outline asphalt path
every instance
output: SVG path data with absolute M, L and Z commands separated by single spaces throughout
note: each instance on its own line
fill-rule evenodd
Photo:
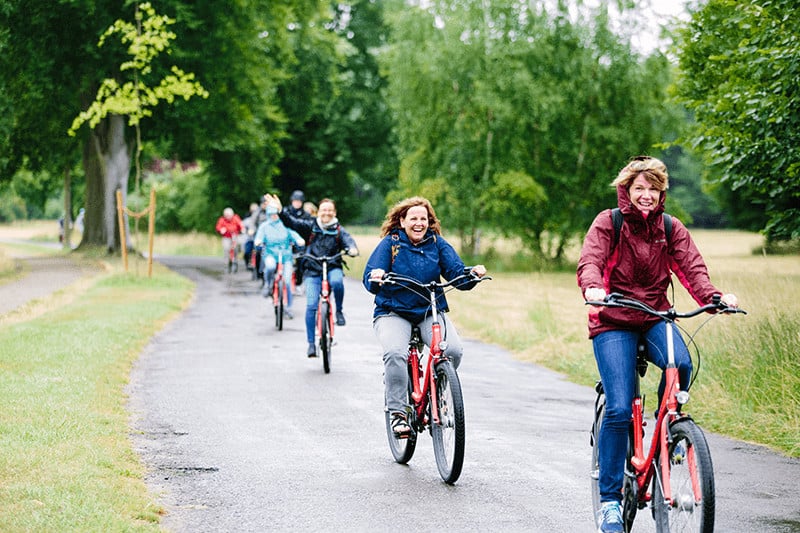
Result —
M 245 270 L 232 276 L 223 273 L 219 259 L 163 257 L 158 260 L 193 280 L 198 285 L 192 305 L 153 339 L 133 368 L 129 390 L 133 444 L 147 468 L 146 482 L 167 511 L 161 523 L 173 532 L 362 531 L 485 531 L 594 532 L 589 484 L 589 436 L 595 392 L 542 367 L 518 361 L 502 348 L 469 340 L 465 330 L 465 355 L 459 372 L 465 399 L 467 437 L 464 470 L 455 486 L 445 485 L 438 475 L 428 434 L 421 434 L 415 455 L 407 467 L 393 462 L 386 440 L 383 410 L 382 361 L 371 327 L 372 298 L 353 277 L 346 278 L 345 312 L 348 325 L 336 329 L 332 373 L 324 375 L 321 360 L 305 357 L 304 297 L 297 298 L 293 307 L 297 318 L 285 322 L 283 332 L 274 328 L 272 307 Z M 800 532 L 800 460 L 785 458 L 764 448 L 709 434 L 717 485 L 717 532 Z M 632 531 L 655 531 L 648 510 L 641 511 Z M 450 305 L 459 305 L 456 292 Z

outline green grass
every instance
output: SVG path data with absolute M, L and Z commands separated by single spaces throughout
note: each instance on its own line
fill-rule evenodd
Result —
M 693 231 L 695 238 L 707 261 L 713 282 L 724 291 L 737 293 L 742 307 L 750 314 L 715 317 L 695 337 L 701 353 L 701 364 L 687 409 L 705 429 L 743 440 L 766 445 L 788 456 L 800 457 L 800 359 L 797 355 L 800 337 L 800 263 L 797 256 L 766 257 L 751 254 L 758 236 L 741 232 Z M 452 293 L 451 304 L 453 315 L 465 334 L 506 347 L 522 360 L 534 362 L 563 373 L 572 381 L 591 386 L 598 377 L 586 326 L 586 311 L 573 273 L 560 273 L 492 274 L 494 279 L 469 292 Z M 695 304 L 677 282 L 675 292 L 678 310 L 689 310 Z M 658 371 L 651 368 L 645 384 L 652 405 Z M 680 322 L 689 332 L 693 332 L 707 316 Z M 469 365 L 469 353 L 464 360 Z
M 143 470 L 130 444 L 124 393 L 131 365 L 152 335 L 188 303 L 193 287 L 185 278 L 158 268 L 153 278 L 119 274 L 101 275 L 80 298 L 34 319 L 0 327 L 0 530 L 5 532 L 42 531 L 158 531 L 160 511 L 143 483 Z

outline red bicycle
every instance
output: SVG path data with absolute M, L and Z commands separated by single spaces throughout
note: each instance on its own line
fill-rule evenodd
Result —
M 344 252 L 343 250 L 332 256 L 326 256 L 318 257 L 305 253 L 303 257 L 317 262 L 321 265 L 322 271 L 321 290 L 320 288 L 319 301 L 316 317 L 316 327 L 318 347 L 322 355 L 324 373 L 330 373 L 332 357 L 332 350 L 334 335 L 334 327 L 335 321 L 330 286 L 328 279 L 328 264 L 341 256 Z
M 234 233 L 227 237 L 231 241 L 228 253 L 227 273 L 234 273 L 238 272 L 238 267 L 237 254 L 239 245 L 238 242 L 238 236 L 240 235 Z
M 432 327 L 430 348 L 423 343 L 419 326 L 413 326 L 409 342 L 408 359 L 409 386 L 407 400 L 411 408 L 409 423 L 414 430 L 409 436 L 396 436 L 392 428 L 390 412 L 386 411 L 385 421 L 390 450 L 396 462 L 407 465 L 414 453 L 418 434 L 429 428 L 432 438 L 435 458 L 440 475 L 447 484 L 454 484 L 462 472 L 465 448 L 465 420 L 463 396 L 459 379 L 455 368 L 443 352 L 447 345 L 442 334 L 437 302 L 437 288 L 447 292 L 466 280 L 477 282 L 492 279 L 487 276 L 479 278 L 466 273 L 447 282 L 422 283 L 412 278 L 389 272 L 382 278 L 381 283 L 396 284 L 414 292 L 429 300 L 432 319 Z
M 674 359 L 673 329 L 676 319 L 693 317 L 708 311 L 718 311 L 709 316 L 709 320 L 718 314 L 747 312 L 725 305 L 716 295 L 713 302 L 686 313 L 680 313 L 672 308 L 666 311 L 658 311 L 640 301 L 612 292 L 604 301 L 586 301 L 588 305 L 635 309 L 658 317 L 667 322 L 667 349 L 668 363 L 664 372 L 666 387 L 659 407 L 649 448 L 646 454 L 644 448 L 644 402 L 640 387 L 640 379 L 644 376 L 648 366 L 646 344 L 640 342 L 638 347 L 633 407 L 623 488 L 622 512 L 625 532 L 630 531 L 638 510 L 650 505 L 657 532 L 713 532 L 715 516 L 715 486 L 711 455 L 703 432 L 693 419 L 680 409 L 689 401 L 689 392 L 681 390 L 678 371 Z M 593 505 L 595 518 L 600 507 L 598 437 L 605 413 L 605 399 L 602 383 L 598 381 L 596 388 L 595 416 L 590 439 L 592 447 L 591 480 Z M 688 337 L 699 359 L 699 352 L 693 338 L 707 320 Z
M 284 266 L 283 263 L 283 255 L 279 251 L 276 269 L 273 278 L 271 291 L 275 315 L 275 322 L 276 328 L 280 331 L 283 327 L 283 322 L 284 316 L 288 308 L 288 296 L 286 284 L 284 280 L 283 273 Z

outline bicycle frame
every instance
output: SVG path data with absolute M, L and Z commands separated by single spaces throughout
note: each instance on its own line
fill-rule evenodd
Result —
M 421 381 L 420 376 L 420 354 L 416 344 L 410 344 L 409 355 L 409 366 L 411 370 L 413 390 L 411 396 L 414 402 L 414 408 L 418 420 L 424 420 L 424 415 L 427 408 L 429 399 L 436 396 L 436 383 L 434 369 L 436 364 L 444 358 L 443 351 L 445 345 L 442 341 L 441 326 L 439 321 L 438 308 L 434 289 L 430 288 L 431 313 L 433 318 L 432 327 L 432 338 L 429 350 L 429 355 Z M 440 422 L 437 402 L 431 402 L 431 413 L 432 421 L 437 424 Z
M 670 468 L 668 454 L 659 452 L 667 449 L 672 439 L 669 430 L 671 423 L 679 418 L 688 416 L 678 411 L 679 404 L 677 397 L 680 392 L 680 381 L 674 357 L 674 331 L 671 326 L 674 321 L 665 319 L 668 325 L 666 329 L 668 363 L 664 371 L 666 385 L 664 391 L 647 455 L 644 454 L 644 429 L 645 423 L 643 417 L 644 407 L 637 374 L 632 417 L 633 445 L 633 454 L 631 461 L 637 480 L 640 505 L 649 501 L 650 497 L 646 490 L 656 472 L 655 457 L 659 457 L 660 480 L 662 484 L 664 497 L 671 507 L 673 503 L 669 472 Z M 688 449 L 690 469 L 693 473 L 693 489 L 697 502 L 702 500 L 696 477 L 696 469 L 694 465 L 694 448 Z
M 316 323 L 317 332 L 321 332 L 323 320 L 327 320 L 329 333 L 332 342 L 334 334 L 334 326 L 335 322 L 333 318 L 334 315 L 330 303 L 330 285 L 328 279 L 328 261 L 335 257 L 329 257 L 315 258 L 320 262 L 322 269 L 321 289 L 319 296 L 319 304 L 317 308 Z M 328 317 L 322 317 L 322 303 L 327 303 Z

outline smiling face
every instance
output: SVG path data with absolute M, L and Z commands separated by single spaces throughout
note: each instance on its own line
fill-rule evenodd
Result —
M 661 191 L 654 185 L 647 180 L 643 174 L 639 174 L 631 183 L 628 191 L 632 204 L 646 216 L 658 205 L 660 199 Z
M 322 201 L 319 206 L 317 215 L 323 224 L 328 224 L 336 215 L 336 211 L 335 207 L 333 203 L 329 201 Z
M 423 206 L 413 206 L 408 209 L 404 217 L 401 217 L 400 224 L 405 231 L 411 242 L 415 244 L 421 241 L 424 237 L 429 226 L 428 213 L 427 209 Z

